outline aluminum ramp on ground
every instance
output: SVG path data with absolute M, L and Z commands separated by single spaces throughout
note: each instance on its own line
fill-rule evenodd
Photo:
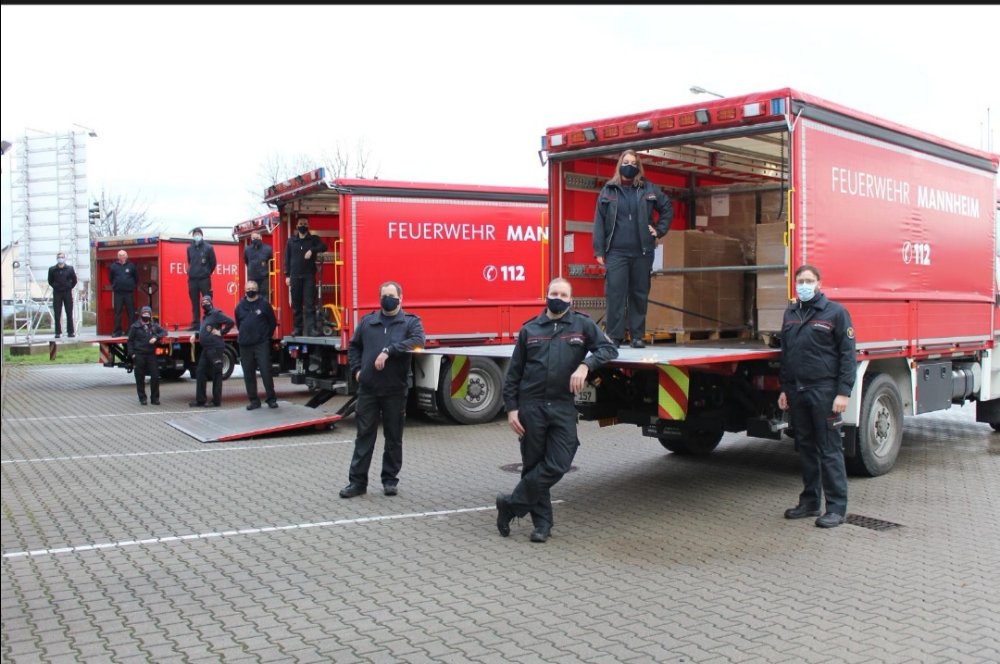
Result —
M 284 401 L 279 401 L 279 408 L 271 409 L 265 404 L 260 408 L 248 412 L 242 404 L 239 409 L 229 408 L 193 409 L 192 414 L 166 422 L 170 426 L 191 436 L 203 443 L 224 442 L 308 427 L 324 427 L 341 420 L 343 415 L 289 403 Z

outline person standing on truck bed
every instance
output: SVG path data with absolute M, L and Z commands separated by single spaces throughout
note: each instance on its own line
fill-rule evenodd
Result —
M 657 240 L 668 232 L 673 215 L 673 207 L 670 200 L 661 190 L 646 179 L 643 167 L 636 152 L 630 149 L 624 151 L 619 157 L 615 173 L 599 193 L 595 209 L 593 232 L 593 249 L 597 263 L 605 269 L 605 289 L 606 305 L 605 328 L 608 335 L 620 346 L 624 338 L 627 306 L 628 327 L 632 347 L 641 348 L 645 346 L 643 341 L 653 261 Z
M 127 314 L 125 329 L 129 329 L 135 318 L 135 309 L 134 294 L 137 277 L 136 266 L 128 260 L 128 253 L 124 250 L 119 250 L 117 254 L 117 261 L 111 264 L 109 268 L 109 279 L 112 291 L 112 295 L 114 315 L 114 329 L 112 336 L 122 336 L 121 314 L 123 307 Z
M 503 388 L 503 397 L 509 424 L 519 438 L 522 463 L 521 479 L 510 495 L 497 494 L 497 529 L 503 537 L 509 536 L 511 519 L 531 513 L 534 530 L 530 536 L 531 541 L 541 543 L 547 541 L 554 521 L 550 494 L 550 490 L 569 470 L 579 445 L 577 434 L 577 413 L 573 397 L 584 388 L 588 374 L 618 357 L 618 351 L 611 339 L 585 314 L 572 310 L 572 289 L 567 279 L 556 278 L 549 284 L 545 311 L 522 325 L 507 371 Z
M 259 368 L 269 408 L 277 408 L 278 404 L 273 383 L 271 354 L 272 336 L 277 324 L 274 310 L 268 301 L 260 296 L 257 282 L 248 279 L 245 286 L 245 297 L 239 301 L 234 310 L 234 316 L 238 330 L 237 342 L 240 349 L 240 358 L 248 400 L 247 410 L 252 410 L 262 407 L 257 388 L 256 372 Z
M 352 498 L 366 493 L 370 468 L 380 419 L 385 441 L 381 473 L 384 495 L 397 496 L 398 475 L 402 465 L 402 439 L 408 390 L 411 374 L 411 350 L 424 346 L 425 336 L 420 317 L 403 311 L 401 285 L 387 280 L 379 287 L 380 309 L 361 318 L 348 344 L 348 364 L 358 387 L 355 414 L 357 429 L 354 451 L 349 471 L 349 484 L 340 491 L 340 498 Z
M 781 348 L 779 408 L 790 411 L 791 424 L 801 464 L 804 487 L 796 506 L 785 511 L 784 518 L 792 519 L 819 516 L 815 523 L 819 527 L 835 527 L 843 523 L 847 512 L 847 478 L 841 438 L 842 414 L 846 409 L 856 377 L 856 353 L 854 329 L 848 312 L 843 306 L 830 300 L 820 290 L 820 271 L 815 267 L 804 263 L 795 272 L 797 301 L 789 305 L 784 312 L 780 342 Z M 819 517 L 824 495 L 826 504 L 826 512 Z
M 78 282 L 77 276 L 73 267 L 66 264 L 66 259 L 64 251 L 58 251 L 57 256 L 57 264 L 48 269 L 48 283 L 52 289 L 53 298 L 55 338 L 61 338 L 61 310 L 65 309 L 68 337 L 75 338 L 75 330 L 73 316 L 73 299 L 72 294 Z
M 188 291 L 192 309 L 192 324 L 186 329 L 190 331 L 199 330 L 199 321 L 200 303 L 203 296 L 212 297 L 211 277 L 217 265 L 216 255 L 213 246 L 203 239 L 202 229 L 197 227 L 192 230 L 192 241 L 187 248 L 187 269 Z
M 150 306 L 145 305 L 140 308 L 140 319 L 131 325 L 128 335 L 127 352 L 132 361 L 138 397 L 141 405 L 147 405 L 147 399 L 145 389 L 145 375 L 150 377 L 150 400 L 153 405 L 160 405 L 160 397 L 159 382 L 160 372 L 155 353 L 156 346 L 169 335 L 167 331 L 152 319 L 152 310 Z
M 290 300 L 293 313 L 293 327 L 292 336 L 315 336 L 315 312 L 317 256 L 326 249 L 323 241 L 316 235 L 309 232 L 308 218 L 298 217 L 295 235 L 289 239 L 284 251 L 284 270 L 286 283 L 290 288 Z
M 196 369 L 196 399 L 189 403 L 189 407 L 217 407 L 221 405 L 225 343 L 223 337 L 236 323 L 219 309 L 214 308 L 211 297 L 206 295 L 201 300 L 203 316 L 198 336 L 201 352 Z M 212 401 L 207 400 L 206 390 L 208 377 L 212 379 Z
M 262 234 L 258 231 L 253 231 L 249 242 L 244 250 L 244 260 L 246 268 L 247 279 L 255 281 L 257 285 L 259 296 L 263 301 L 269 301 L 269 282 L 270 264 L 273 257 L 273 249 L 271 245 L 262 243 Z

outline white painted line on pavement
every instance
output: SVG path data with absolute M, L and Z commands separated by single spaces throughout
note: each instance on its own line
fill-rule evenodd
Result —
M 191 414 L 197 412 L 201 412 L 202 409 L 196 409 L 191 408 L 181 411 L 168 411 L 154 410 L 146 412 L 134 413 L 119 413 L 97 414 L 43 416 L 33 417 L 14 417 L 4 418 L 4 422 L 25 422 L 82 419 L 105 418 L 153 416 L 183 414 Z M 243 410 L 236 408 L 220 408 L 216 412 L 228 410 Z
M 114 453 L 60 457 L 54 457 L 27 459 L 19 459 L 1 460 L 0 464 L 54 462 L 96 459 L 119 458 L 182 454 L 241 451 L 250 450 L 278 449 L 304 446 L 335 445 L 353 443 L 354 439 L 347 440 L 293 443 L 278 445 L 269 445 L 230 447 L 223 443 L 212 443 L 213 447 L 196 449 L 125 453 Z
M 291 525 L 233 530 L 134 540 L 74 546 L 52 549 L 42 549 L 27 551 L 4 553 L 2 557 L 6 559 L 52 555 L 67 553 L 78 553 L 103 549 L 167 543 L 192 540 L 276 532 L 369 523 L 396 520 L 446 516 L 457 514 L 496 510 L 495 505 L 481 507 L 463 508 L 430 512 L 420 512 L 390 515 L 386 515 Z M 563 503 L 563 500 L 554 500 L 553 504 Z

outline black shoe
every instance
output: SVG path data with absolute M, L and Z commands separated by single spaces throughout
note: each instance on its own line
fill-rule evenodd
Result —
M 630 344 L 632 348 L 645 348 L 645 343 L 641 338 L 637 338 L 632 340 Z
M 625 344 L 624 340 L 622 339 L 612 339 L 612 344 L 613 342 L 614 346 L 619 348 L 624 346 Z
M 117 330 L 113 331 L 111 336 L 115 337 L 119 337 L 123 335 L 122 334 L 121 330 Z
M 197 324 L 192 324 L 185 328 L 185 331 L 195 331 L 199 330 L 199 325 Z
M 292 336 L 301 336 L 302 332 L 301 328 L 296 328 L 292 330 L 291 335 Z
M 68 333 L 68 338 L 74 338 L 76 337 L 75 333 L 70 333 L 69 335 Z
M 496 525 L 501 536 L 506 537 L 510 535 L 510 524 L 516 515 L 510 506 L 509 497 L 501 493 L 496 496 L 497 520 Z
M 393 484 L 385 484 L 383 487 L 384 495 L 389 496 L 395 496 L 398 494 L 398 490 L 397 485 Z
M 160 403 L 159 399 L 153 399 L 149 402 L 153 405 L 160 405 Z
M 58 333 L 54 335 L 54 338 L 57 339 L 61 338 L 61 334 L 58 334 Z
M 267 401 L 267 404 L 269 408 L 279 408 L 278 403 L 276 399 L 272 399 Z
M 841 525 L 845 520 L 845 516 L 841 514 L 832 512 L 827 512 L 815 521 L 815 526 L 826 528 L 832 528 Z
M 188 405 L 193 408 L 196 407 L 206 407 L 206 402 L 190 401 Z
M 207 408 L 217 408 L 221 406 L 221 404 L 219 403 L 210 402 L 206 402 L 203 406 Z
M 139 401 L 140 405 L 144 405 L 143 406 L 147 405 L 147 399 L 145 398 L 140 398 Z
M 363 486 L 354 483 L 350 483 L 339 492 L 339 496 L 342 498 L 351 498 L 365 494 L 367 492 L 367 488 Z
M 251 402 L 247 404 L 246 409 L 249 410 L 253 410 L 261 408 L 261 402 L 257 401 L 253 402 Z
M 820 515 L 819 509 L 809 507 L 801 505 L 796 505 L 798 506 L 785 510 L 784 515 L 785 519 L 796 519 L 810 517 L 815 517 Z
M 541 543 L 546 542 L 550 535 L 550 527 L 536 527 L 532 532 L 530 536 L 530 542 Z

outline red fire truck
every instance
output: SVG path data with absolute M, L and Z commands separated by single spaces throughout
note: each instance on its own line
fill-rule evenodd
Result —
M 554 127 L 543 135 L 540 154 L 549 172 L 549 259 L 553 274 L 571 279 L 576 303 L 599 319 L 604 309 L 602 272 L 593 257 L 591 228 L 597 193 L 613 174 L 618 156 L 626 147 L 639 151 L 647 177 L 675 200 L 675 218 L 655 261 L 645 349 L 621 348 L 619 359 L 596 374 L 576 404 L 583 417 L 605 424 L 633 424 L 675 454 L 710 454 L 726 431 L 776 440 L 789 431 L 777 406 L 781 312 L 794 293 L 791 275 L 804 262 L 820 267 L 825 293 L 849 309 L 857 335 L 858 375 L 845 419 L 844 446 L 852 472 L 874 476 L 890 471 L 900 450 L 904 416 L 946 409 L 966 401 L 977 403 L 977 419 L 1000 429 L 1000 362 L 994 359 L 998 332 L 994 213 L 998 156 L 935 137 L 792 89 L 782 89 Z M 477 357 L 484 349 L 469 347 L 427 351 Z M 490 347 L 492 357 L 509 357 L 511 348 Z
M 347 366 L 347 345 L 360 317 L 379 308 L 379 285 L 388 279 L 402 284 L 404 309 L 421 317 L 429 348 L 452 346 L 510 344 L 523 321 L 543 307 L 548 268 L 548 226 L 545 191 L 541 189 L 354 179 L 328 179 L 322 167 L 267 189 L 265 201 L 277 210 L 234 227 L 241 254 L 254 230 L 274 249 L 268 291 L 280 325 L 275 334 L 275 362 L 290 373 L 293 384 L 306 384 L 314 394 L 307 405 L 316 407 L 336 394 L 354 394 L 355 386 Z M 414 354 L 414 375 L 420 379 L 412 393 L 415 408 L 435 417 L 443 415 L 462 423 L 489 422 L 501 409 L 502 364 L 489 357 L 449 357 Z M 292 311 L 282 263 L 286 244 L 299 218 L 308 218 L 310 230 L 325 243 L 317 278 L 318 337 L 292 336 Z M 239 263 L 240 284 L 246 279 L 242 257 Z
M 92 242 L 96 260 L 97 288 L 96 306 L 98 343 L 100 347 L 100 361 L 104 366 L 131 368 L 131 361 L 127 353 L 127 336 L 111 337 L 115 326 L 112 295 L 108 274 L 110 264 L 116 261 L 118 251 L 124 249 L 138 272 L 135 296 L 136 312 L 143 304 L 152 307 L 154 317 L 171 335 L 156 349 L 162 378 L 179 379 L 188 370 L 193 375 L 200 352 L 196 334 L 185 330 L 191 322 L 192 311 L 187 289 L 187 264 L 186 251 L 191 241 L 191 237 L 156 234 L 144 236 L 119 236 L 100 238 Z M 237 279 L 238 275 L 237 244 L 231 237 L 219 237 L 206 227 L 206 238 L 215 249 L 217 265 L 212 277 L 213 298 L 215 305 L 231 315 L 240 296 Z M 235 343 L 236 333 L 231 331 L 226 340 L 224 377 L 230 376 L 238 359 L 238 348 Z

